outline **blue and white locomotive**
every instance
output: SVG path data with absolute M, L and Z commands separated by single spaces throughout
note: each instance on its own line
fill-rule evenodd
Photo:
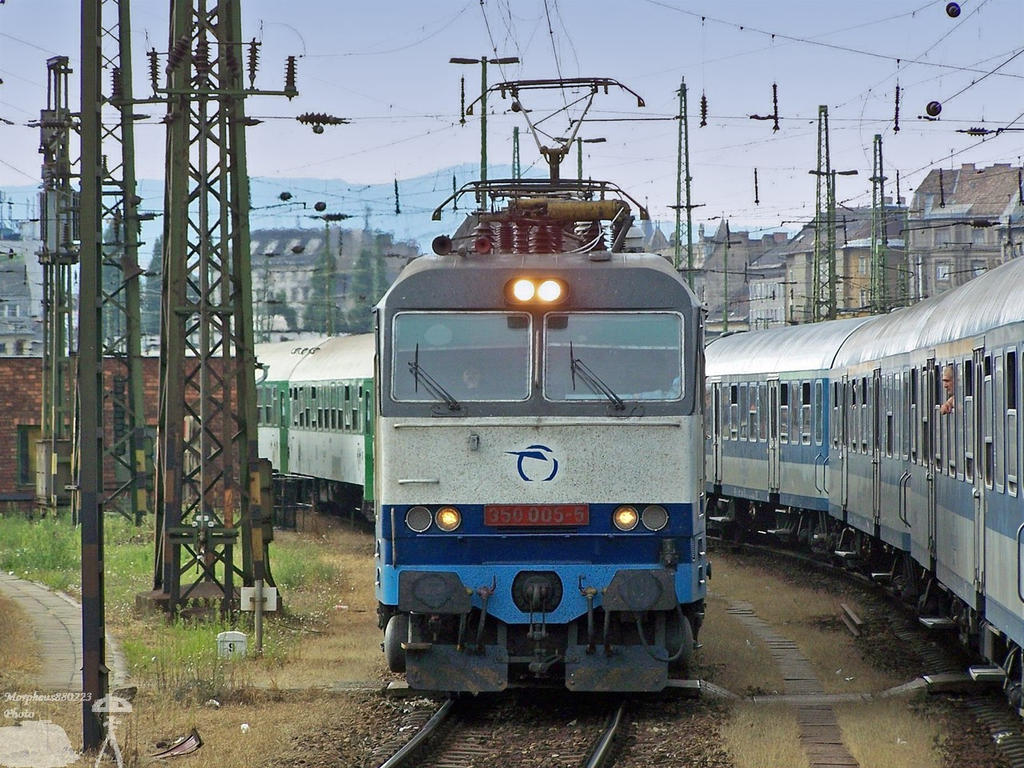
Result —
M 626 200 L 605 198 L 615 188 L 600 181 L 581 184 L 533 179 L 473 184 L 471 190 L 507 200 L 507 209 L 472 216 L 454 237 L 435 240 L 436 255 L 418 258 L 405 269 L 376 308 L 377 343 L 376 526 L 376 587 L 387 662 L 416 689 L 477 692 L 548 683 L 579 691 L 657 691 L 686 670 L 703 617 L 708 573 L 703 506 L 702 314 L 694 295 L 661 255 L 622 252 L 620 246 L 632 220 Z
M 1002 677 L 1010 700 L 1019 709 L 1024 703 L 1024 503 L 1019 486 L 1022 432 L 1019 420 L 1024 342 L 1024 260 L 1014 259 L 952 291 L 884 316 L 736 335 L 714 341 L 707 349 L 708 395 L 714 411 L 707 448 L 709 494 L 716 498 L 715 523 L 809 544 L 859 567 L 915 602 L 925 626 L 955 630 L 964 644 L 991 663 L 974 674 Z M 773 450 L 787 455 L 780 475 L 773 467 Z M 788 385 L 788 392 L 773 400 L 770 393 Z

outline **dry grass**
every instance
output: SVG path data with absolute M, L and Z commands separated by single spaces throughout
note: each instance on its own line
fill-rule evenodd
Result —
M 339 577 L 333 586 L 331 607 L 323 619 L 323 626 L 303 638 L 301 645 L 293 649 L 287 664 L 275 677 L 279 688 L 302 687 L 339 683 L 379 681 L 386 672 L 385 662 L 379 646 L 383 636 L 377 625 L 376 600 L 372 589 L 373 577 L 372 540 L 365 535 L 338 528 L 329 536 L 330 547 L 324 554 L 324 560 Z
M 734 768 L 807 768 L 808 762 L 801 745 L 795 710 L 784 706 L 767 706 L 742 703 L 733 707 L 728 721 L 723 725 L 721 732 L 726 751 L 733 760 Z
M 22 610 L 15 602 L 0 595 L 0 686 L 7 687 L 16 685 L 28 679 L 38 671 L 40 666 L 39 654 L 28 618 Z
M 699 637 L 702 646 L 697 657 L 700 675 L 705 679 L 738 695 L 747 696 L 783 691 L 783 677 L 776 667 L 764 643 L 757 638 L 744 626 L 727 612 L 728 601 L 715 593 L 708 598 L 707 615 Z M 716 564 L 716 581 L 719 572 Z
M 944 764 L 937 748 L 943 738 L 939 721 L 920 711 L 911 700 L 877 700 L 867 704 L 846 704 L 834 707 L 848 749 L 862 768 L 939 768 Z
M 839 619 L 842 603 L 846 603 L 856 612 L 861 608 L 851 596 L 834 594 L 822 589 L 798 586 L 777 576 L 767 569 L 719 551 L 714 554 L 714 575 L 712 586 L 715 594 L 729 600 L 741 600 L 750 603 L 758 616 L 773 626 L 778 633 L 795 642 L 812 665 L 826 693 L 863 693 L 880 691 L 907 681 L 893 679 L 863 659 L 852 636 Z
M 107 629 L 119 638 L 134 660 L 131 683 L 139 687 L 132 714 L 116 728 L 126 766 L 149 766 L 160 742 L 171 742 L 197 729 L 205 744 L 195 755 L 174 759 L 175 767 L 190 768 L 215 764 L 220 768 L 249 768 L 268 765 L 291 747 L 291 738 L 303 734 L 322 734 L 339 718 L 340 710 L 359 713 L 361 705 L 320 690 L 336 684 L 380 686 L 387 675 L 379 643 L 373 581 L 373 535 L 324 517 L 300 534 L 276 531 L 279 572 L 275 572 L 288 611 L 267 617 L 265 634 L 269 644 L 267 657 L 225 662 L 214 657 L 212 636 L 225 626 L 168 626 L 159 618 L 136 619 L 127 611 L 108 611 Z M 32 675 L 38 668 L 37 653 L 25 651 L 32 646 L 31 626 L 10 601 L 0 600 L 0 693 L 33 693 Z M 82 748 L 82 705 L 78 702 L 35 701 L 18 707 L 31 717 L 0 720 L 0 726 L 16 726 L 18 719 L 49 720 L 64 729 L 76 751 Z M 96 757 L 82 757 L 74 766 L 93 766 Z M 251 628 L 240 627 L 248 633 L 250 649 L 254 641 Z M 289 587 L 283 584 L 289 579 L 301 580 Z M 294 545 L 291 558 L 283 551 Z M 368 694 L 352 694 L 361 701 Z M 214 695 L 221 706 L 208 701 Z
M 126 768 L 161 765 L 162 761 L 153 760 L 152 755 L 196 729 L 204 745 L 194 754 L 171 759 L 176 768 L 203 768 L 212 764 L 222 768 L 263 768 L 284 751 L 294 736 L 321 732 L 330 727 L 333 713 L 339 705 L 338 699 L 322 692 L 310 691 L 288 693 L 251 691 L 237 693 L 237 700 L 224 703 L 219 707 L 213 705 L 187 706 L 152 691 L 141 692 L 132 703 L 134 709 L 129 715 L 119 717 L 114 730 Z M 75 750 L 81 750 L 81 703 L 35 702 L 18 706 L 32 711 L 34 721 L 50 721 L 63 728 Z M 78 768 L 93 767 L 96 761 L 96 755 L 82 755 L 71 766 Z M 113 765 L 112 752 L 108 747 L 106 764 Z M 8 718 L 0 725 L 13 726 L 17 722 Z

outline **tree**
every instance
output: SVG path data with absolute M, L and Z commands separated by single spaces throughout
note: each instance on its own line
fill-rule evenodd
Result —
M 162 279 L 162 237 L 157 236 L 154 243 L 152 256 L 147 269 L 145 279 L 141 287 L 141 331 L 143 335 L 155 336 L 160 334 L 160 323 Z
M 327 333 L 338 333 L 344 331 L 344 318 L 338 304 L 337 290 L 338 276 L 338 264 L 328 239 L 315 261 L 310 283 L 307 305 L 303 314 L 303 323 L 306 330 Z

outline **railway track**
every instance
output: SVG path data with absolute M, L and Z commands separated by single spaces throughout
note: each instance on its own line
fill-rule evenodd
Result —
M 449 699 L 432 711 L 420 710 L 409 713 L 398 731 L 406 738 L 398 745 L 390 741 L 377 749 L 370 764 L 377 768 L 477 768 L 481 766 L 560 767 L 611 768 L 619 737 L 627 722 L 625 701 L 603 697 L 583 700 L 558 693 L 538 703 L 535 691 L 531 701 L 518 692 L 499 697 Z

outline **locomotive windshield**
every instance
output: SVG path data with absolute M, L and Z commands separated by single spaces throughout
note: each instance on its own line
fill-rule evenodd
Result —
M 530 353 L 531 327 L 529 314 L 507 313 L 403 312 L 396 316 L 394 322 L 394 353 L 392 373 L 392 398 L 397 401 L 414 402 L 429 402 L 520 401 L 528 399 L 530 394 Z
M 682 319 L 678 314 L 647 312 L 610 312 L 606 313 L 551 313 L 544 318 L 544 394 L 547 399 L 557 401 L 579 401 L 608 400 L 613 403 L 625 401 L 674 400 L 682 398 Z

